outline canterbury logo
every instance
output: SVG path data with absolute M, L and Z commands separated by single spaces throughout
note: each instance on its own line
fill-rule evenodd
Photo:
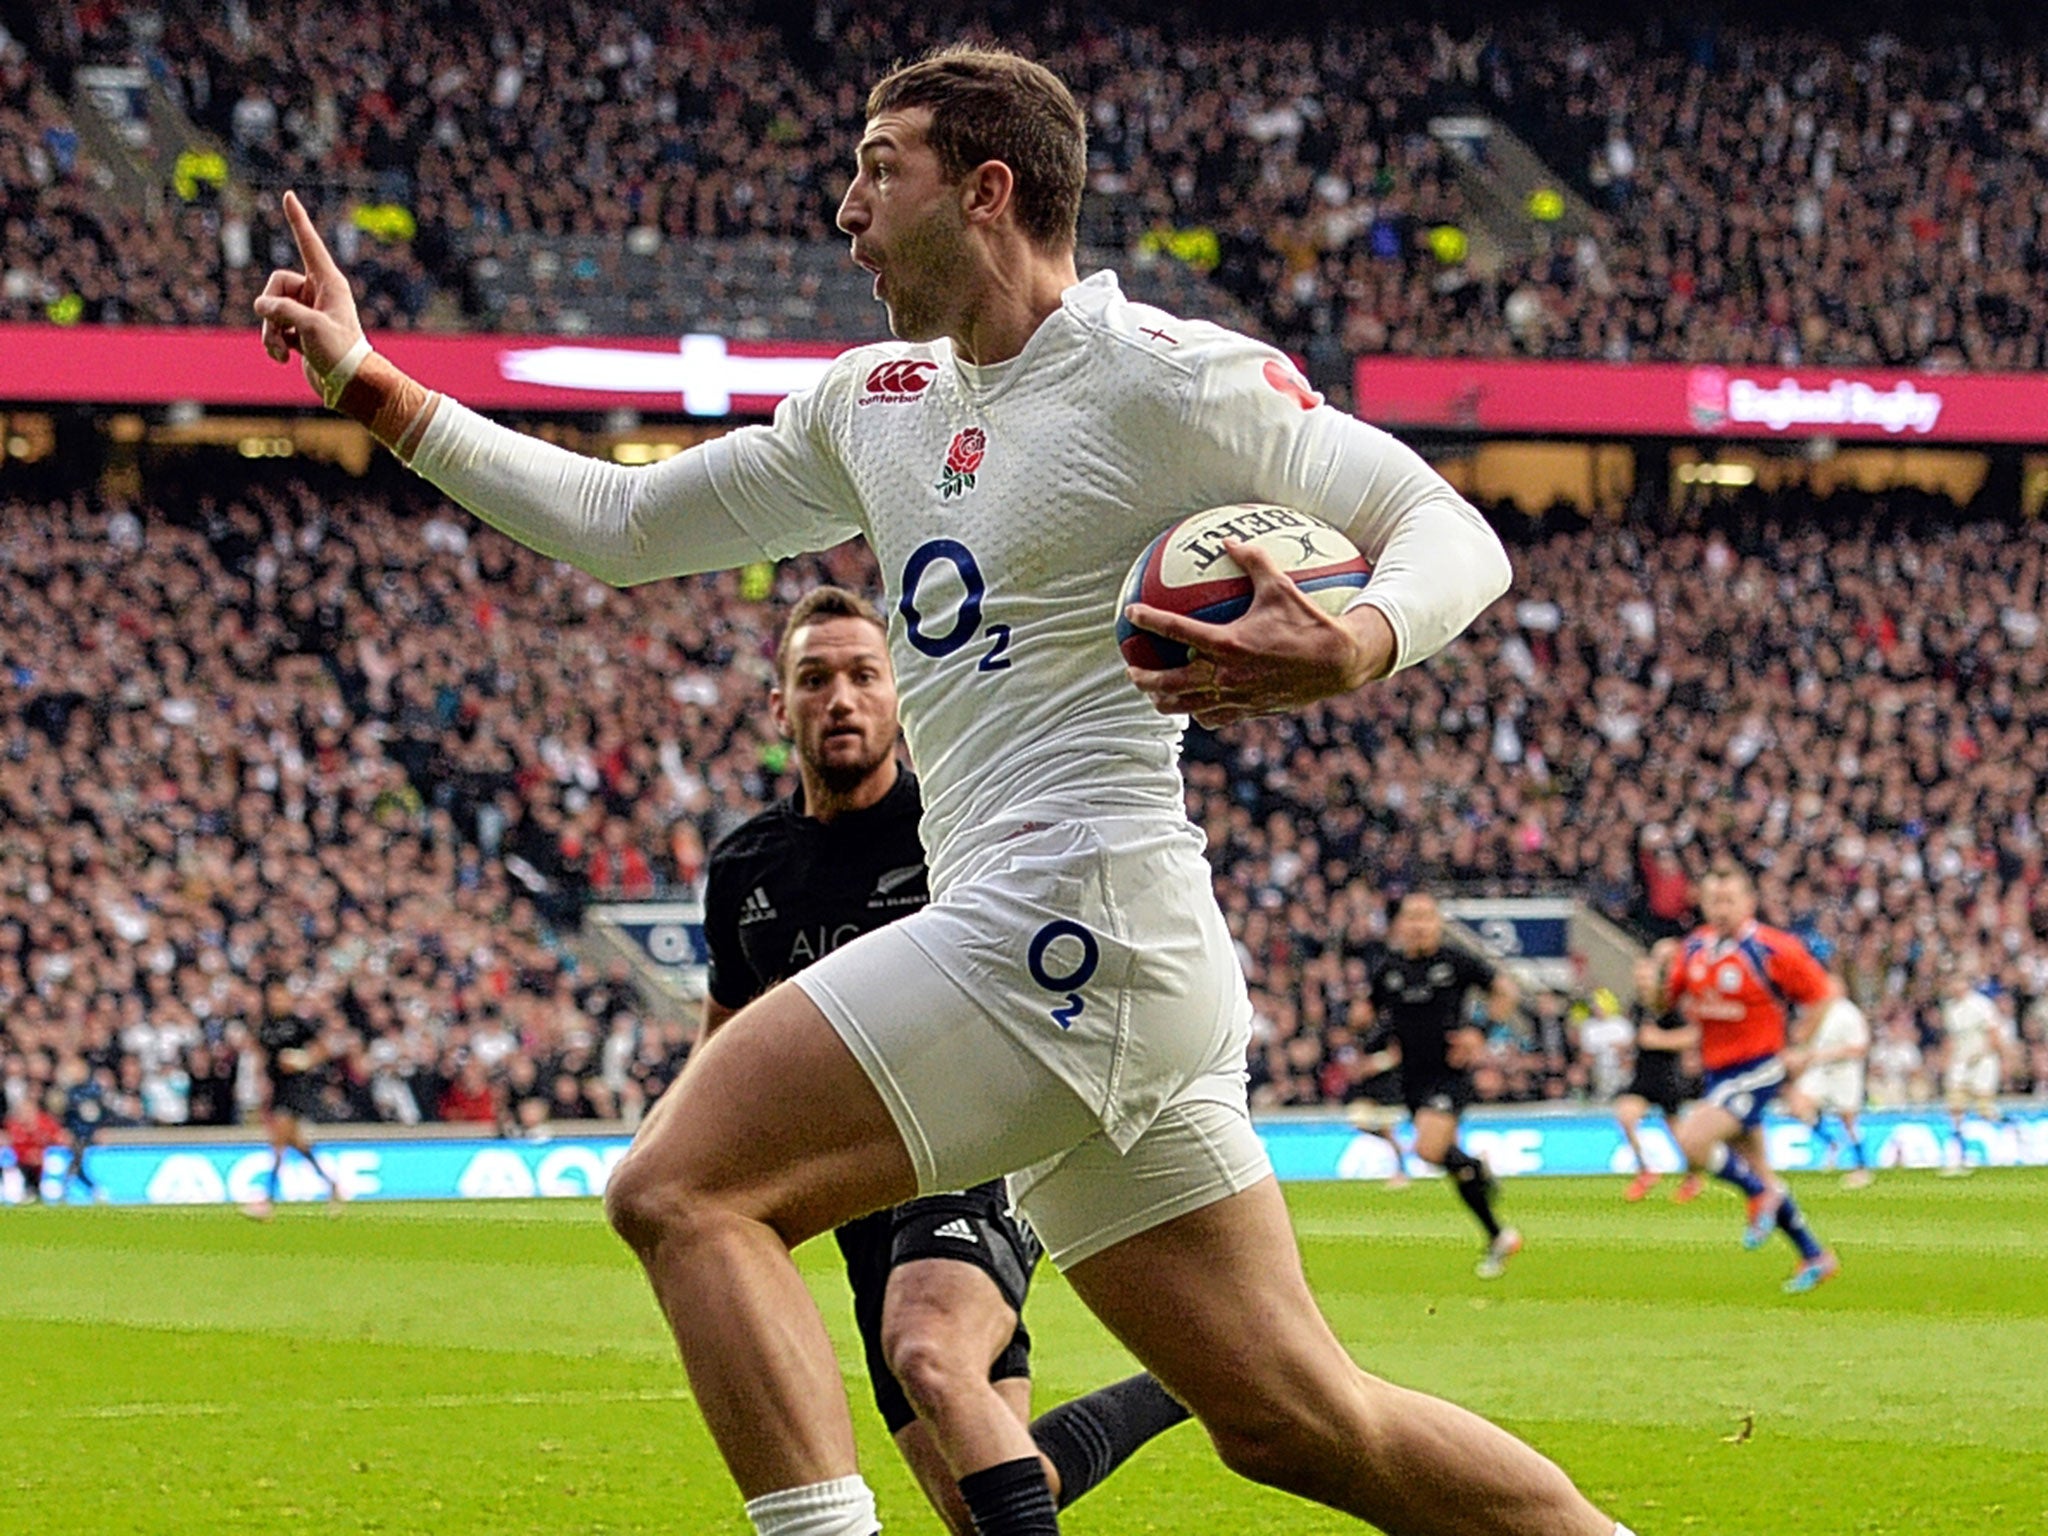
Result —
M 885 403 L 901 403 L 913 400 L 928 388 L 936 374 L 938 365 L 930 360 L 899 359 L 879 365 L 870 372 L 865 381 L 858 404 Z

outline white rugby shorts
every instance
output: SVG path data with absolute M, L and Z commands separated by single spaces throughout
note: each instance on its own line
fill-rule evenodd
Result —
M 1943 1086 L 1945 1100 L 1952 1104 L 1989 1101 L 1995 1097 L 2001 1084 L 2002 1064 L 1998 1056 L 1988 1054 L 1957 1061 L 1944 1071 Z
M 1857 1061 L 1838 1061 L 1810 1067 L 1797 1079 L 1797 1092 L 1823 1109 L 1840 1114 L 1856 1114 L 1864 1108 L 1864 1065 Z
M 1187 828 L 1158 820 L 1111 819 L 1027 826 L 990 846 L 927 907 L 834 951 L 792 978 L 833 1024 L 888 1106 L 916 1169 L 920 1193 L 938 1193 L 1011 1173 L 1013 1193 L 1056 1264 L 1067 1267 L 1132 1235 L 1245 1189 L 1271 1172 L 1245 1103 L 1245 1058 L 1251 1014 L 1242 976 L 1197 843 Z

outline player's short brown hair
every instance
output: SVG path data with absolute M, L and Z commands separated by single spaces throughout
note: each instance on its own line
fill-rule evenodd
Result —
M 933 115 L 927 139 L 947 176 L 956 181 L 987 161 L 1001 161 L 1014 173 L 1014 204 L 1020 228 L 1042 249 L 1069 250 L 1076 244 L 1080 202 L 1086 178 L 1086 134 L 1084 117 L 1064 83 L 1046 67 L 1006 50 L 955 45 L 937 49 L 911 64 L 900 66 L 873 87 L 865 107 L 869 119 L 886 112 L 924 107 Z
M 875 606 L 855 592 L 833 585 L 824 585 L 807 592 L 792 608 L 778 639 L 775 655 L 775 671 L 778 685 L 786 679 L 794 637 L 804 627 L 821 619 L 847 618 L 869 623 L 886 635 L 887 625 Z

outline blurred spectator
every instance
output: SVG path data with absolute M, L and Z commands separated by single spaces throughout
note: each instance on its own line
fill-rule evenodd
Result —
M 693 292 L 688 310 L 642 298 L 624 322 L 641 331 L 828 324 L 789 258 L 792 242 L 838 244 L 832 221 L 869 84 L 895 60 L 966 35 L 1023 45 L 1071 82 L 1091 126 L 1086 242 L 1145 272 L 1189 274 L 1191 304 L 1213 311 L 1227 292 L 1341 396 L 1349 358 L 1381 352 L 2007 369 L 2048 367 L 2048 120 L 2038 18 L 2013 13 L 2004 32 L 1926 17 L 1918 47 L 1881 33 L 1821 37 L 1786 26 L 1691 28 L 1657 18 L 1581 32 L 1555 14 L 1463 33 L 1397 13 L 1256 32 L 1118 3 L 1055 12 L 1013 1 L 880 0 L 791 35 L 730 0 L 540 8 L 490 0 L 457 11 L 431 0 L 385 0 L 365 10 L 286 0 L 237 7 L 173 0 L 85 27 L 46 17 L 34 35 L 0 43 L 0 225 L 8 234 L 0 318 L 219 323 L 245 313 L 266 268 L 286 252 L 274 194 L 296 185 L 340 244 L 372 330 L 485 320 L 508 329 L 572 329 L 585 322 L 573 294 L 615 287 L 618 252 L 731 241 L 726 274 Z M 89 60 L 142 63 L 233 155 L 234 188 L 149 211 L 118 205 L 44 81 Z M 1478 113 L 1512 126 L 1595 209 L 1588 227 L 1510 229 L 1513 256 L 1480 261 L 1460 165 L 1487 160 L 1486 138 L 1445 129 Z M 786 309 L 727 313 L 729 289 L 782 287 Z M 514 265 L 531 280 L 500 310 L 483 290 Z

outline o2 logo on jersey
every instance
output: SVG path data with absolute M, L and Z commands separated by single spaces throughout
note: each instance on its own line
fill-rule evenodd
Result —
M 1027 965 L 1034 981 L 1048 992 L 1065 994 L 1063 1005 L 1049 1009 L 1049 1016 L 1063 1030 L 1070 1029 L 1083 1012 L 1085 1004 L 1078 989 L 1085 987 L 1099 966 L 1100 952 L 1095 936 L 1082 924 L 1068 919 L 1058 919 L 1041 927 L 1031 940 L 1027 953 Z
M 938 365 L 933 361 L 912 359 L 899 359 L 877 365 L 866 377 L 857 405 L 862 407 L 875 404 L 898 404 L 914 402 L 928 389 L 936 374 Z
M 905 636 L 916 651 L 935 660 L 949 657 L 983 637 L 991 643 L 975 669 L 985 673 L 1007 670 L 1012 662 L 1005 654 L 1010 644 L 1011 626 L 1001 623 L 982 624 L 987 585 L 973 553 L 957 540 L 941 538 L 928 541 L 913 551 L 904 565 L 897 608 L 905 623 Z M 943 594 L 923 590 L 928 586 L 936 590 L 945 580 L 949 570 L 963 589 L 950 626 L 938 632 L 938 620 L 919 605 L 927 595 L 943 603 Z

